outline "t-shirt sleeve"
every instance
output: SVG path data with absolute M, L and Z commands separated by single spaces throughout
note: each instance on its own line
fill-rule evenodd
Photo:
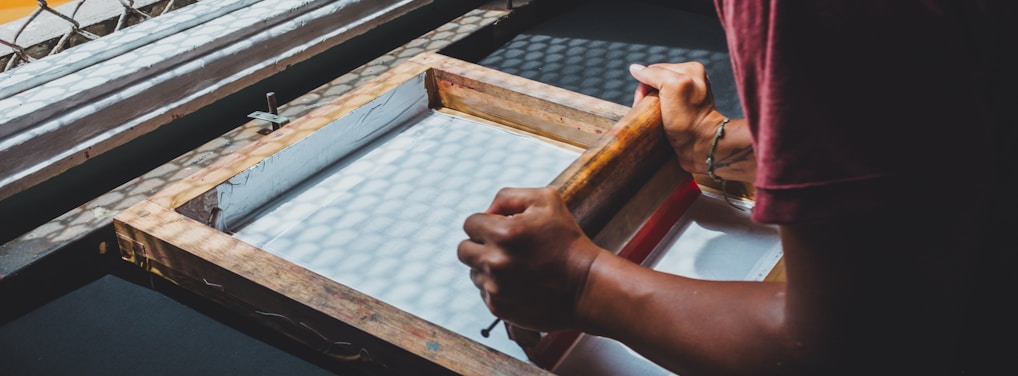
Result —
M 974 14 L 939 8 L 934 3 L 863 1 L 810 2 L 751 1 L 719 3 L 719 14 L 725 27 L 746 116 L 750 122 L 758 164 L 754 220 L 766 223 L 792 223 L 866 214 L 887 205 L 900 204 L 903 199 L 928 200 L 957 189 L 953 176 L 973 162 L 957 155 L 974 155 L 987 144 L 980 130 L 990 126 L 991 120 L 980 115 L 983 71 L 960 67 L 978 67 L 979 52 L 971 50 L 969 20 Z M 958 98 L 958 92 L 973 92 L 973 97 Z

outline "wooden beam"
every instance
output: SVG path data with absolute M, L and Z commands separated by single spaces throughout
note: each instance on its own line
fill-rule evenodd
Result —
M 536 134 L 585 148 L 589 146 L 627 113 L 630 108 L 492 69 L 481 67 L 455 59 L 445 58 L 437 54 L 425 54 L 414 60 L 432 67 L 438 100 L 442 106 L 487 119 L 531 133 Z
M 636 191 L 647 182 L 654 173 L 674 155 L 662 128 L 657 96 L 648 96 L 587 150 L 579 159 L 552 182 L 551 186 L 558 188 L 563 198 L 583 229 L 589 234 L 597 234 L 620 207 L 631 198 Z
M 150 201 L 145 201 L 116 216 L 115 222 L 123 258 L 153 273 L 248 316 L 342 362 L 366 360 L 356 355 L 366 354 L 368 358 L 402 374 L 518 375 L 544 373 L 540 369 L 411 315 L 399 309 L 254 247 Z
M 431 1 L 424 0 L 358 1 L 295 0 L 286 2 L 262 1 L 217 20 L 196 26 L 103 62 L 21 92 L 12 97 L 0 100 L 0 161 L 0 199 L 6 198 L 196 110 L 421 6 Z M 196 47 L 187 45 L 189 37 L 212 41 Z M 154 26 L 158 22 L 172 22 L 177 13 L 151 20 Z M 132 33 L 108 35 L 112 44 L 118 38 L 134 38 Z M 76 56 L 69 51 L 55 57 L 68 58 Z M 167 56 L 164 60 L 152 61 L 153 56 Z M 122 71 L 122 77 L 110 76 L 111 72 Z M 262 23 L 268 13 L 270 23 Z

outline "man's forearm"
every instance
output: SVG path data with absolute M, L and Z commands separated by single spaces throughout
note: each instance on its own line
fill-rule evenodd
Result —
M 656 363 L 682 375 L 751 373 L 758 375 L 781 371 L 782 358 L 789 343 L 782 328 L 784 309 L 784 284 L 775 282 L 725 282 L 697 280 L 651 270 L 610 254 L 602 254 L 595 260 L 577 308 L 577 316 L 581 329 L 589 333 L 619 340 Z M 719 364 L 727 368 L 718 369 Z

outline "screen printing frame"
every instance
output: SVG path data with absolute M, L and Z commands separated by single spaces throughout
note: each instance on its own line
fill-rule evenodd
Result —
M 651 96 L 630 108 L 433 53 L 424 53 L 272 133 L 259 141 L 171 186 L 117 215 L 114 222 L 123 259 L 284 334 L 340 362 L 369 362 L 400 374 L 527 374 L 547 372 L 569 347 L 576 334 L 548 333 L 528 353 L 534 363 L 519 360 L 243 242 L 224 231 L 231 214 L 227 206 L 257 207 L 328 164 L 330 160 L 294 163 L 279 162 L 293 157 L 295 150 L 333 145 L 330 139 L 322 141 L 329 124 L 380 102 L 411 82 L 424 88 L 424 104 L 434 110 L 465 117 L 581 148 L 582 154 L 549 185 L 557 189 L 586 233 L 600 245 L 639 263 L 701 192 L 692 177 L 679 169 L 660 125 L 657 97 Z M 270 165 L 285 166 L 280 172 L 295 173 L 289 177 L 265 171 Z M 295 155 L 321 155 L 313 149 Z M 241 194 L 245 186 L 258 194 Z

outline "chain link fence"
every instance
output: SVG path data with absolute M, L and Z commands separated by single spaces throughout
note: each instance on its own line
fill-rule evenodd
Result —
M 79 0 L 75 1 L 37 0 L 37 8 L 27 16 L 0 25 L 0 72 L 5 72 L 45 57 L 59 53 L 67 49 L 102 37 L 144 21 L 192 4 L 201 0 Z

